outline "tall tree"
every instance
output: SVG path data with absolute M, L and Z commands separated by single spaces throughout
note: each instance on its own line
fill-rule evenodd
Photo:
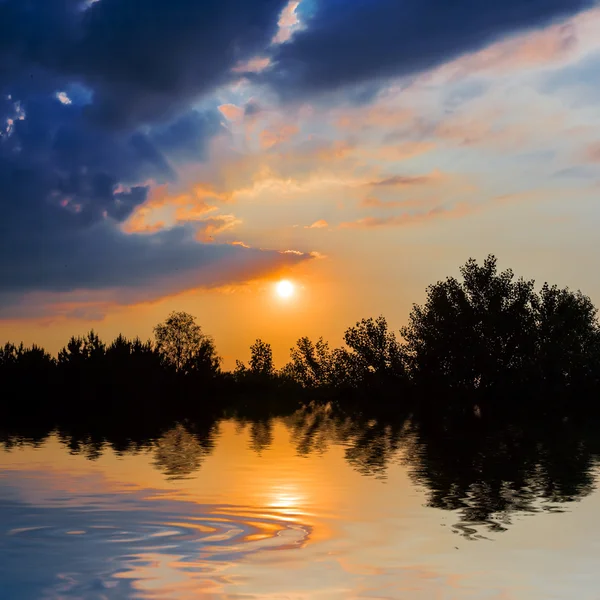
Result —
M 253 374 L 265 377 L 271 377 L 274 373 L 273 357 L 271 345 L 258 338 L 250 348 L 251 352 L 251 357 L 249 363 L 250 370 Z
M 498 272 L 496 258 L 490 254 L 481 266 L 472 258 L 460 270 L 463 282 L 451 277 L 427 288 L 427 299 L 423 306 L 414 305 L 407 326 L 400 331 L 406 342 L 405 347 L 412 373 L 418 383 L 437 383 L 458 390 L 487 389 L 502 385 L 522 383 L 530 374 L 536 351 L 536 308 L 537 302 L 533 281 L 515 280 L 512 270 Z
M 195 321 L 195 317 L 185 312 L 172 312 L 165 321 L 154 328 L 157 349 L 166 365 L 171 367 L 177 372 L 182 374 L 199 373 L 210 375 L 216 374 L 219 370 L 221 360 L 217 353 L 213 338 L 203 333 L 201 328 Z

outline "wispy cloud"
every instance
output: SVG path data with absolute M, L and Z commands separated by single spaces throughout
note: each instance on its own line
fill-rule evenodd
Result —
M 434 219 L 445 218 L 458 218 L 466 216 L 472 213 L 476 210 L 476 206 L 466 203 L 459 203 L 453 207 L 447 208 L 443 206 L 439 206 L 425 212 L 418 213 L 405 213 L 400 215 L 384 217 L 367 217 L 348 222 L 344 222 L 339 225 L 339 229 L 367 229 L 387 227 L 398 227 L 424 223 Z
M 429 174 L 412 176 L 402 175 L 395 175 L 379 180 L 370 182 L 366 185 L 377 187 L 405 187 L 420 186 L 434 183 L 438 183 L 444 178 L 441 172 L 436 170 Z

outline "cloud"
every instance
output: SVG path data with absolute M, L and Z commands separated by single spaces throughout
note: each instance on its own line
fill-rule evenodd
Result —
M 276 48 L 271 68 L 264 72 L 266 77 L 282 95 L 289 97 L 335 89 L 347 85 L 376 81 L 388 77 L 412 75 L 436 67 L 462 55 L 479 50 L 492 43 L 518 32 L 547 25 L 595 6 L 595 0 L 507 0 L 503 2 L 473 2 L 469 0 L 459 0 L 449 5 L 447 0 L 360 0 L 350 3 L 339 0 L 317 1 L 313 15 L 306 19 L 305 27 L 295 33 L 292 39 Z
M 494 77 L 505 74 L 527 69 L 542 69 L 546 67 L 555 68 L 567 65 L 580 59 L 585 55 L 594 53 L 599 47 L 597 31 L 600 14 L 600 9 L 592 9 L 576 16 L 565 23 L 558 23 L 538 31 L 525 33 L 493 44 L 476 52 L 463 56 L 442 66 L 433 73 L 425 75 L 428 79 L 438 81 L 453 81 L 476 74 Z
M 50 92 L 58 80 L 76 81 L 93 91 L 93 101 L 88 108 L 90 117 L 106 125 L 119 126 L 138 124 L 172 116 L 184 110 L 192 100 L 230 79 L 230 71 L 241 61 L 246 61 L 264 50 L 278 31 L 278 16 L 286 5 L 285 0 L 202 0 L 147 0 L 141 8 L 137 0 L 101 0 L 82 10 L 82 3 L 74 0 L 33 0 L 24 4 L 21 0 L 4 0 L 0 5 L 0 64 L 3 68 L 0 92 L 6 91 L 6 83 L 22 83 L 33 75 L 39 91 Z
M 262 131 L 260 135 L 260 144 L 263 149 L 268 149 L 276 145 L 290 141 L 293 137 L 299 133 L 299 127 L 295 125 L 286 124 L 276 129 L 267 129 Z
M 400 215 L 384 217 L 367 217 L 348 222 L 344 222 L 339 225 L 339 229 L 367 229 L 387 227 L 397 227 L 423 223 L 434 219 L 445 218 L 458 218 L 469 215 L 478 209 L 473 205 L 465 203 L 459 203 L 450 209 L 443 206 L 438 206 L 425 212 L 409 213 L 404 213 Z
M 405 208 L 422 206 L 424 202 L 421 198 L 417 199 L 395 200 L 385 201 L 375 197 L 370 196 L 365 198 L 361 201 L 361 206 L 384 209 L 389 209 L 403 207 Z
M 583 153 L 583 160 L 588 163 L 600 164 L 600 143 L 593 143 L 586 148 Z
M 269 57 L 255 57 L 245 61 L 237 64 L 232 70 L 233 73 L 258 73 L 264 70 L 270 65 L 271 61 Z
M 3 287 L 0 293 L 0 319 L 43 317 L 60 315 L 74 317 L 78 311 L 99 318 L 116 305 L 129 305 L 160 300 L 165 297 L 196 289 L 214 289 L 275 275 L 281 271 L 315 258 L 312 254 L 296 252 L 292 253 L 250 248 L 244 245 L 222 244 L 200 244 L 195 241 L 198 230 L 180 228 L 150 235 L 134 234 L 122 235 L 122 244 L 118 245 L 112 240 L 106 240 L 118 255 L 104 254 L 98 247 L 80 248 L 78 255 L 64 265 L 54 265 L 43 260 L 36 263 L 29 263 L 21 285 L 13 279 L 11 287 Z M 71 281 L 75 272 L 81 287 L 74 288 Z M 31 286 L 33 276 L 42 281 L 40 285 Z M 147 264 L 154 264 L 152 269 L 147 268 Z
M 148 236 L 128 235 L 118 227 L 146 202 L 151 186 L 148 180 L 169 181 L 177 178 L 168 157 L 189 151 L 185 137 L 183 148 L 176 143 L 178 138 L 170 135 L 177 124 L 155 130 L 116 135 L 86 123 L 80 106 L 63 104 L 54 98 L 31 99 L 25 106 L 25 118 L 15 121 L 11 131 L 0 138 L 0 186 L 2 190 L 0 232 L 0 275 L 3 291 L 64 290 L 119 285 L 148 285 L 154 275 L 158 277 L 178 268 L 189 269 L 219 258 L 229 250 L 209 250 L 193 242 L 193 235 L 184 227 Z
M 206 159 L 207 142 L 220 130 L 220 114 L 214 109 L 190 109 L 141 127 L 137 125 L 136 107 L 126 107 L 132 97 L 124 93 L 118 129 L 99 124 L 92 114 L 101 109 L 108 90 L 101 76 L 91 95 L 60 72 L 66 59 L 49 53 L 71 48 L 70 29 L 62 42 L 56 38 L 52 25 L 73 2 L 29 3 L 30 10 L 11 0 L 3 1 L 0 10 L 0 64 L 3 68 L 0 91 L 0 307 L 8 314 L 32 294 L 91 292 L 101 295 L 109 289 L 112 296 L 144 298 L 193 285 L 210 286 L 239 281 L 245 274 L 252 276 L 311 258 L 283 256 L 275 251 L 254 250 L 228 245 L 199 243 L 235 226 L 239 222 L 233 215 L 204 215 L 214 209 L 207 201 L 212 191 L 199 185 L 188 197 L 171 206 L 165 199 L 163 209 L 153 195 L 156 190 L 179 181 L 179 170 L 188 163 L 197 165 Z M 71 15 L 83 30 L 106 27 L 98 19 L 115 6 L 114 0 L 100 0 L 83 15 Z M 17 51 L 15 37 L 25 21 L 41 36 L 30 48 L 25 39 Z M 161 3 L 148 1 L 148 24 L 141 17 L 130 24 L 132 28 L 150 26 Z M 118 3 L 124 12 L 115 18 L 116 48 L 129 2 L 125 0 Z M 174 209 L 173 219 L 148 217 L 154 204 L 160 210 Z M 15 66 L 23 68 L 30 63 L 34 77 L 24 79 Z M 47 30 L 36 21 L 47 16 Z M 108 54 L 114 49 L 112 43 L 104 47 Z M 10 33 L 3 17 L 10 17 Z M 241 20 L 249 12 L 241 7 Z M 139 32 L 131 31 L 132 44 Z M 131 56 L 123 56 L 123 63 L 133 60 Z M 9 60 L 8 47 L 16 52 Z M 165 66 L 158 60 L 157 71 Z M 214 197 L 227 197 L 213 192 Z
M 273 44 L 280 44 L 288 41 L 300 24 L 300 21 L 296 12 L 300 4 L 299 0 L 290 0 L 282 12 L 278 22 L 279 29 L 273 40 Z
M 244 117 L 244 109 L 236 105 L 232 104 L 223 104 L 218 107 L 219 110 L 227 120 L 232 121 L 237 121 Z
M 368 185 L 376 187 L 408 187 L 426 185 L 438 182 L 443 178 L 442 174 L 438 171 L 434 171 L 431 173 L 426 175 L 412 176 L 407 176 L 397 175 L 371 182 Z
M 205 218 L 200 221 L 200 229 L 198 230 L 197 237 L 200 241 L 208 242 L 213 240 L 215 236 L 232 229 L 243 222 L 241 220 L 230 214 L 225 214 L 223 215 L 217 215 Z
M 218 191 L 203 182 L 191 187 L 180 181 L 187 167 L 197 169 L 207 160 L 212 139 L 231 135 L 221 124 L 223 118 L 244 118 L 244 109 L 210 100 L 197 109 L 199 97 L 238 77 L 231 71 L 262 56 L 281 27 L 278 22 L 286 0 L 203 0 L 147 0 L 141 10 L 136 0 L 104 0 L 87 4 L 74 0 L 1 0 L 0 5 L 0 281 L 0 305 L 10 312 L 34 294 L 107 294 L 111 297 L 148 297 L 194 285 L 213 286 L 236 281 L 311 258 L 307 255 L 283 255 L 274 250 L 262 250 L 224 244 L 207 243 L 240 223 L 233 214 L 219 214 L 215 202 L 228 200 L 232 194 Z
M 306 229 L 318 229 L 330 227 L 327 221 L 322 219 L 313 223 L 309 226 L 305 226 Z

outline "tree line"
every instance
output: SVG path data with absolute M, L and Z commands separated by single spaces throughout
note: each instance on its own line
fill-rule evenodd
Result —
M 251 346 L 249 363 L 237 362 L 234 371 L 224 372 L 214 341 L 188 313 L 176 312 L 154 328 L 154 340 L 144 341 L 119 336 L 107 345 L 92 331 L 83 337 L 72 337 L 56 358 L 37 345 L 30 347 L 8 343 L 0 348 L 0 383 L 9 392 L 0 406 L 10 403 L 10 389 L 18 396 L 48 386 L 60 386 L 64 401 L 80 402 L 81 397 L 103 395 L 122 407 L 124 395 L 130 402 L 147 403 L 148 394 L 157 396 L 159 390 L 168 390 L 170 403 L 181 395 L 248 394 L 258 391 L 263 396 L 272 391 L 281 398 L 282 388 L 301 397 L 363 403 L 383 398 L 384 403 L 397 408 L 402 400 L 416 399 L 439 408 L 490 410 L 505 405 L 570 409 L 573 396 L 589 407 L 594 393 L 600 389 L 600 327 L 595 306 L 585 294 L 545 283 L 537 292 L 533 281 L 515 277 L 512 270 L 499 271 L 496 258 L 490 254 L 481 265 L 471 258 L 460 269 L 460 279 L 451 277 L 427 287 L 425 304 L 413 306 L 406 325 L 397 334 L 390 330 L 384 317 L 362 319 L 345 331 L 343 347 L 333 348 L 323 339 L 300 338 L 291 350 L 289 362 L 279 370 L 274 365 L 271 346 L 260 338 Z M 164 403 L 164 396 L 154 404 Z

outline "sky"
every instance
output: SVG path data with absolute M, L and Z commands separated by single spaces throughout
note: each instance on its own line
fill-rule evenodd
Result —
M 517 275 L 579 289 L 600 304 L 598 263 L 600 212 L 596 200 L 600 184 L 600 5 L 594 0 L 453 0 L 145 0 L 0 0 L 0 341 L 38 342 L 55 354 L 71 335 L 94 329 L 107 341 L 119 334 L 149 338 L 153 327 L 175 309 L 190 312 L 215 340 L 226 368 L 249 357 L 249 347 L 258 336 L 273 345 L 276 362 L 282 365 L 295 341 L 305 334 L 340 346 L 344 330 L 361 318 L 383 314 L 395 331 L 405 323 L 413 303 L 424 302 L 426 286 L 457 272 L 467 259 L 496 254 L 501 268 L 511 267 Z M 295 286 L 291 298 L 279 298 L 275 285 L 285 279 Z

